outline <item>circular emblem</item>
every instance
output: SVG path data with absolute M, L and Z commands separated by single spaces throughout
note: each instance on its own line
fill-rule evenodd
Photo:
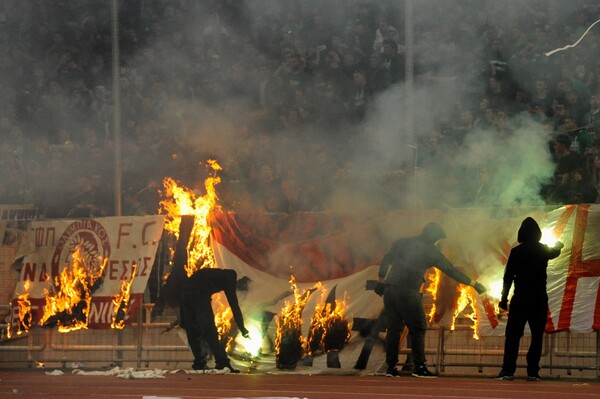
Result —
M 69 225 L 59 239 L 52 260 L 52 269 L 59 272 L 65 267 L 71 266 L 75 260 L 83 263 L 90 274 L 95 274 L 101 269 L 105 259 L 109 258 L 110 254 L 110 243 L 108 234 L 104 227 L 96 221 L 91 219 L 75 221 Z

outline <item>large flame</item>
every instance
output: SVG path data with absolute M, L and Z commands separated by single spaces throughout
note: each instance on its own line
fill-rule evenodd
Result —
M 208 177 L 204 183 L 206 194 L 202 196 L 198 196 L 187 187 L 181 186 L 170 177 L 165 178 L 163 182 L 165 190 L 162 194 L 166 198 L 160 202 L 159 214 L 166 214 L 165 229 L 173 234 L 178 238 L 181 215 L 194 215 L 194 223 L 187 249 L 188 253 L 188 261 L 185 267 L 188 278 L 198 269 L 215 266 L 215 260 L 209 240 L 211 230 L 209 217 L 211 212 L 220 210 L 215 186 L 221 181 L 220 177 L 216 176 L 216 172 L 222 169 L 216 160 L 208 160 L 207 164 L 215 174 Z
M 56 276 L 54 282 L 49 289 L 44 289 L 46 302 L 44 308 L 44 313 L 39 323 L 41 325 L 58 325 L 58 332 L 66 332 L 88 328 L 88 318 L 92 297 L 92 292 L 102 276 L 107 263 L 108 259 L 103 260 L 98 270 L 93 270 L 93 261 L 86 258 L 84 244 L 78 244 L 71 255 L 72 263 L 65 266 L 59 276 Z
M 210 222 L 210 213 L 219 210 L 218 197 L 215 186 L 222 180 L 215 174 L 222 169 L 216 160 L 208 160 L 206 166 L 210 168 L 209 175 L 204 182 L 206 194 L 198 197 L 189 187 L 181 186 L 170 177 L 165 178 L 163 182 L 164 186 L 163 199 L 160 203 L 159 213 L 166 214 L 165 229 L 179 239 L 179 229 L 183 215 L 194 215 L 194 221 L 187 247 L 187 262 L 185 269 L 188 278 L 198 269 L 216 267 L 214 254 L 210 242 L 211 227 Z M 224 295 L 215 295 L 212 302 L 215 315 L 215 323 L 221 340 L 227 339 L 226 348 L 229 348 L 233 340 L 228 334 L 231 330 L 232 313 L 230 308 L 225 305 Z M 163 276 L 164 281 L 169 276 Z

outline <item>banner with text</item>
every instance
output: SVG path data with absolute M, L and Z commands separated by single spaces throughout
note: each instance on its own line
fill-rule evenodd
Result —
M 18 334 L 29 327 L 38 325 L 67 327 L 76 321 L 85 323 L 85 328 L 109 328 L 117 315 L 124 324 L 140 305 L 154 261 L 157 248 L 163 231 L 164 219 L 161 215 L 128 217 L 110 217 L 94 219 L 33 221 L 21 243 L 15 258 L 20 267 L 20 278 L 15 290 L 9 324 L 11 332 Z

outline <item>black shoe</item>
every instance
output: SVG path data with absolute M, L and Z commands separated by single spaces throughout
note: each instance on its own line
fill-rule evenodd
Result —
M 386 377 L 399 377 L 400 375 L 398 371 L 394 368 L 390 368 L 386 370 Z
M 192 363 L 192 369 L 195 370 L 207 370 L 209 369 L 206 364 L 198 364 L 194 363 L 193 365 Z
M 503 371 L 501 371 L 495 378 L 496 380 L 513 381 L 514 379 L 514 375 Z
M 541 379 L 541 377 L 540 376 L 536 374 L 537 375 L 528 375 L 526 379 L 526 381 L 540 381 Z
M 437 375 L 429 371 L 426 366 L 417 366 L 413 371 L 411 375 L 415 377 L 422 378 L 437 378 Z
M 356 363 L 353 367 L 353 369 L 358 370 L 362 370 L 366 369 L 366 366 Z

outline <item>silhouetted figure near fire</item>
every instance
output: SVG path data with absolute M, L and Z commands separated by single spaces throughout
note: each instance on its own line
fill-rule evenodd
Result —
M 215 369 L 224 370 L 226 366 L 233 373 L 240 372 L 233 368 L 223 346 L 220 342 L 211 302 L 212 295 L 221 291 L 225 293 L 235 321 L 239 330 L 244 337 L 248 337 L 248 331 L 245 327 L 242 313 L 239 306 L 236 290 L 237 280 L 237 275 L 234 270 L 209 268 L 204 268 L 197 271 L 183 283 L 180 308 L 181 326 L 185 329 L 189 345 L 194 355 L 194 361 L 192 368 L 196 370 L 207 370 L 207 353 L 205 349 L 206 344 L 215 358 Z
M 408 328 L 414 365 L 412 376 L 424 378 L 437 377 L 426 368 L 425 350 L 426 317 L 422 303 L 421 287 L 426 270 L 434 266 L 453 279 L 465 285 L 473 286 L 479 294 L 485 292 L 485 286 L 473 280 L 452 265 L 448 260 L 435 246 L 438 241 L 446 237 L 445 232 L 438 223 L 429 223 L 423 229 L 419 236 L 407 237 L 397 240 L 383 258 L 379 268 L 379 282 L 375 292 L 383 295 L 385 312 L 387 319 L 386 350 L 387 376 L 395 377 L 399 375 L 396 365 L 398 361 L 399 345 L 401 334 L 405 326 Z
M 510 308 L 505 333 L 505 343 L 502 369 L 496 378 L 502 380 L 514 380 L 520 340 L 524 332 L 525 324 L 528 323 L 531 331 L 531 340 L 528 352 L 526 356 L 527 364 L 527 381 L 539 381 L 539 362 L 541 357 L 543 336 L 548 314 L 548 298 L 546 290 L 547 271 L 548 261 L 560 255 L 563 245 L 559 240 L 553 248 L 541 243 L 542 232 L 536 221 L 528 216 L 522 223 L 519 229 L 517 239 L 520 244 L 512 249 L 508 258 L 503 279 L 502 295 L 499 304 L 500 309 L 509 311 L 508 302 L 508 295 L 514 281 L 514 292 L 510 302 Z

